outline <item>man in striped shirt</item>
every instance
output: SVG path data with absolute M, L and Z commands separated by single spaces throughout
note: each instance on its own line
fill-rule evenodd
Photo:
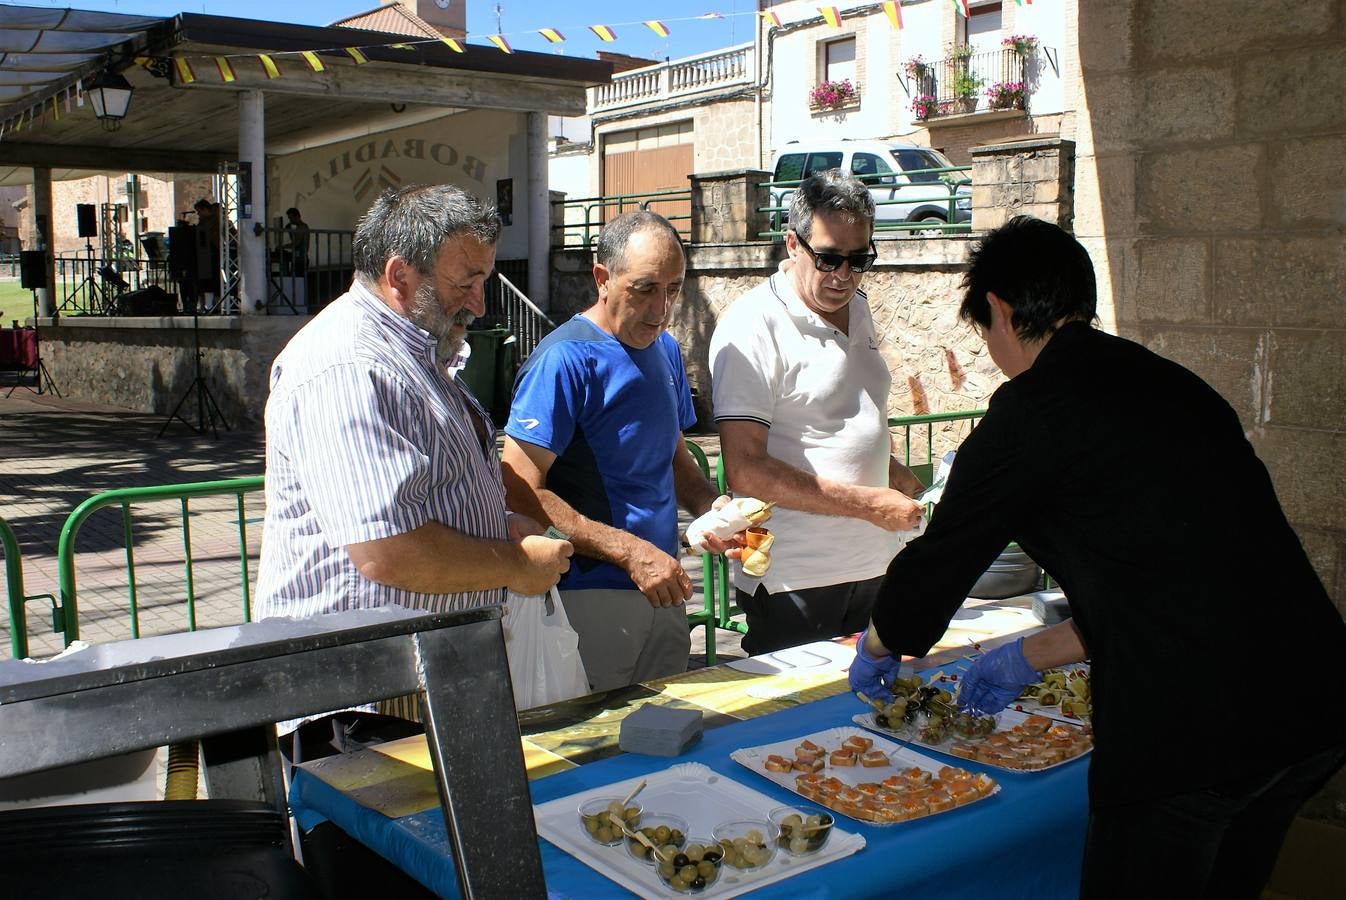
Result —
M 484 310 L 483 284 L 493 269 L 500 223 L 495 211 L 454 186 L 412 186 L 382 194 L 356 227 L 353 248 L 356 276 L 349 291 L 327 307 L 292 339 L 273 364 L 266 414 L 267 445 L 266 520 L 257 592 L 261 615 L 298 617 L 391 604 L 437 612 L 502 603 L 506 587 L 526 596 L 545 593 L 568 567 L 571 544 L 543 537 L 536 521 L 507 513 L 492 423 L 475 397 L 444 369 L 457 354 L 464 326 Z

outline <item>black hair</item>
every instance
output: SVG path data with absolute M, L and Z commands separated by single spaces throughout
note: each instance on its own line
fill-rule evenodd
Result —
M 293 215 L 297 217 L 301 216 L 300 210 L 296 207 L 290 207 L 284 212 L 288 216 Z
M 1036 340 L 1049 336 L 1063 320 L 1092 321 L 1096 315 L 1096 284 L 1093 265 L 1084 246 L 1059 226 L 1028 216 L 1017 216 L 985 235 L 971 255 L 970 265 L 962 283 L 966 291 L 958 313 L 963 320 L 988 328 L 992 319 L 986 293 L 993 292 L 1013 309 L 1011 325 L 1022 340 Z

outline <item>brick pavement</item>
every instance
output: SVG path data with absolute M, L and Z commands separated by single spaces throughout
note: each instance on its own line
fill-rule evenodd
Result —
M 218 437 L 200 436 L 176 421 L 162 439 L 156 437 L 164 418 L 81 401 L 38 396 L 20 387 L 8 400 L 0 396 L 0 516 L 7 520 L 18 537 L 24 569 L 25 595 L 58 594 L 57 546 L 65 518 L 86 498 L 110 489 L 246 477 L 264 473 L 264 442 L 261 432 L 220 432 Z M 181 510 L 177 501 L 161 501 L 133 506 L 133 542 L 140 635 L 180 632 L 188 627 Z M 77 532 L 75 563 L 80 638 L 93 643 L 132 637 L 122 513 L 117 508 L 97 510 Z M 243 620 L 237 508 L 232 496 L 191 500 L 190 521 L 197 628 L 230 625 Z M 52 631 L 46 600 L 28 604 L 29 653 L 38 658 L 61 650 L 63 638 Z M 264 506 L 261 492 L 246 496 L 244 509 L 250 586 L 255 584 Z M 688 610 L 701 609 L 700 557 L 687 557 L 685 564 L 697 592 Z M 718 654 L 741 655 L 738 634 L 719 631 L 716 640 Z M 701 662 L 705 633 L 699 628 L 692 634 L 693 663 Z M 8 616 L 0 616 L 0 652 L 8 654 L 10 631 Z M 697 439 L 713 458 L 719 453 L 717 439 Z

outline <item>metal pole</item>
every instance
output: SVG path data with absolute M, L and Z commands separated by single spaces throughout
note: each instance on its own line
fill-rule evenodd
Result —
M 237 238 L 241 281 L 239 293 L 239 312 L 244 315 L 265 313 L 267 297 L 266 249 L 263 235 L 253 234 L 253 222 L 265 223 L 265 140 L 264 95 L 259 89 L 239 93 L 239 161 L 250 164 L 250 184 L 238 184 L 239 194 L 246 196 L 250 190 L 249 202 L 238 204 Z M 247 177 L 247 166 L 239 178 Z
M 548 182 L 547 135 L 547 114 L 542 112 L 529 112 L 527 118 L 528 139 L 527 144 L 528 176 L 528 296 L 543 311 L 549 311 L 550 247 L 550 198 Z

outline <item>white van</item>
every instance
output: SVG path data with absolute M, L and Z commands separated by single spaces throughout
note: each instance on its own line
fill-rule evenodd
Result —
M 773 182 L 794 182 L 820 171 L 837 168 L 869 184 L 876 207 L 876 224 L 888 222 L 949 222 L 949 193 L 954 199 L 953 224 L 971 221 L 971 193 L 969 184 L 951 186 L 949 181 L 968 180 L 968 172 L 941 173 L 927 170 L 948 168 L 954 165 L 938 151 L 913 144 L 890 141 L 836 139 L 832 140 L 790 141 L 774 154 Z M 773 206 L 788 206 L 794 191 L 787 188 L 775 188 Z M 782 213 L 779 222 L 788 218 Z

